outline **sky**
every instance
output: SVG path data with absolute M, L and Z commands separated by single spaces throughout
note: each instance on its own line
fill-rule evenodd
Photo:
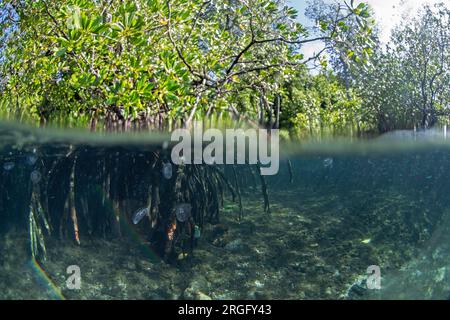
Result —
M 414 15 L 418 10 L 426 4 L 432 4 L 449 0 L 365 0 L 367 1 L 356 0 L 355 3 L 365 2 L 370 4 L 374 10 L 376 20 L 379 24 L 382 33 L 380 38 L 382 42 L 386 43 L 388 42 L 391 30 L 406 17 Z M 307 0 L 289 0 L 291 6 L 295 7 L 299 12 L 299 19 L 302 24 L 311 25 L 311 24 L 304 15 L 305 8 L 307 7 Z M 303 47 L 303 52 L 307 58 L 323 47 L 320 43 L 313 43 Z M 342 0 L 325 0 L 328 1 L 344 1 Z

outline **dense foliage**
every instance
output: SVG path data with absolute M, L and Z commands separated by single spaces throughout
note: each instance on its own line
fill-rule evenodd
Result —
M 396 28 L 392 34 L 391 41 L 385 49 L 379 47 L 371 58 L 369 67 L 365 69 L 359 69 L 355 78 L 365 100 L 367 109 L 376 119 L 379 130 L 383 132 L 396 129 L 429 128 L 440 120 L 449 117 L 448 109 L 450 102 L 450 9 L 442 3 L 432 7 L 426 6 L 418 17 L 414 17 L 406 23 Z
M 327 23 L 333 27 L 314 37 L 296 20 L 297 12 L 282 1 L 251 0 L 241 1 L 158 0 L 98 1 L 70 0 L 52 2 L 47 0 L 31 1 L 2 1 L 3 19 L 1 32 L 5 40 L 2 47 L 2 103 L 11 110 L 35 114 L 43 120 L 62 114 L 93 119 L 111 117 L 116 119 L 141 118 L 156 120 L 166 118 L 190 121 L 195 117 L 220 113 L 239 115 L 263 122 L 274 121 L 279 117 L 272 102 L 282 91 L 281 85 L 290 79 L 297 69 L 307 62 L 299 50 L 303 44 L 314 41 L 338 39 L 337 25 L 345 24 L 345 19 L 339 18 Z M 360 14 L 363 20 L 364 15 L 348 6 L 339 9 L 347 12 L 348 17 Z M 247 95 L 256 96 L 253 105 L 241 106 Z
M 315 133 L 330 129 L 334 131 L 350 127 L 360 131 L 376 129 L 381 132 L 395 129 L 431 126 L 446 117 L 449 100 L 449 7 L 443 4 L 425 7 L 419 14 L 395 29 L 387 46 L 379 41 L 379 31 L 368 4 L 312 0 L 305 14 L 317 24 L 312 28 L 306 28 L 298 22 L 297 12 L 282 0 L 97 0 L 29 1 L 7 0 L 0 2 L 0 110 L 16 117 L 27 116 L 45 122 L 56 119 L 88 124 L 94 127 L 99 120 L 126 125 L 134 122 L 160 126 L 168 120 L 184 125 L 207 116 L 232 119 L 241 119 L 269 127 L 284 127 L 292 134 Z M 301 55 L 303 45 L 314 41 L 324 43 L 324 48 L 311 58 Z M 312 74 L 306 71 L 312 60 L 320 70 Z
M 285 84 L 285 93 L 283 97 L 285 105 L 289 106 L 282 112 L 281 123 L 281 128 L 289 128 L 291 135 L 297 136 L 306 134 L 311 135 L 348 133 L 348 130 L 354 129 L 359 132 L 371 129 L 371 125 L 370 118 L 364 114 L 362 99 L 358 97 L 353 90 L 347 91 L 345 87 L 341 82 L 339 78 L 330 73 L 323 73 L 315 76 L 311 76 L 306 73 L 298 73 L 293 79 Z

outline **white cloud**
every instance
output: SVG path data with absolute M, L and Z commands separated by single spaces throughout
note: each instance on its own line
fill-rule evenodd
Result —
M 386 43 L 389 39 L 391 31 L 396 25 L 400 24 L 408 18 L 415 15 L 419 9 L 423 7 L 427 4 L 434 4 L 443 1 L 441 0 L 368 0 L 364 1 L 357 1 L 357 3 L 361 2 L 365 2 L 370 4 L 374 10 L 375 17 L 380 26 L 381 36 L 381 40 Z

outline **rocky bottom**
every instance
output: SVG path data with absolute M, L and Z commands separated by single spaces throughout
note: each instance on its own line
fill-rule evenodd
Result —
M 151 250 L 136 238 L 125 232 L 122 239 L 81 239 L 81 245 L 51 240 L 47 244 L 47 259 L 38 264 L 32 262 L 29 256 L 27 236 L 11 232 L 2 236 L 0 264 L 0 299 L 51 299 L 55 298 L 76 299 L 367 299 L 383 297 L 383 290 L 369 290 L 365 284 L 367 268 L 372 265 L 379 266 L 383 279 L 414 266 L 411 262 L 425 250 L 430 242 L 436 225 L 421 218 L 426 215 L 420 200 L 407 198 L 390 190 L 369 195 L 362 192 L 348 193 L 344 196 L 335 189 L 321 195 L 309 189 L 271 192 L 271 215 L 264 213 L 261 201 L 251 196 L 244 198 L 244 220 L 238 222 L 238 206 L 228 202 L 223 209 L 220 224 L 209 226 L 203 230 L 193 256 L 180 256 L 178 266 L 168 265 L 157 260 Z M 66 282 L 70 275 L 66 269 L 72 265 L 79 265 L 81 273 L 81 289 L 69 289 Z M 418 217 L 405 224 L 404 209 Z M 450 280 L 446 268 L 435 281 Z M 415 298 L 425 298 L 427 289 L 423 287 L 424 295 L 418 294 Z M 389 298 L 409 298 L 405 296 L 390 294 Z M 400 287 L 393 291 L 390 279 L 390 292 L 403 292 Z M 415 268 L 408 275 L 418 274 Z M 432 288 L 435 282 L 427 284 Z M 440 296 L 427 297 L 444 298 Z

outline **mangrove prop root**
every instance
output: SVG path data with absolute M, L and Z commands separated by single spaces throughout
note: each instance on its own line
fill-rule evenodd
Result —
M 291 185 L 294 181 L 293 167 L 291 162 L 292 161 L 288 159 L 287 161 L 289 174 L 290 180 Z
M 270 214 L 270 206 L 267 187 L 266 181 L 264 177 L 261 173 L 261 170 L 259 165 L 256 166 L 256 167 L 258 171 L 258 176 L 259 174 L 261 184 L 261 188 L 264 200 L 264 211 L 269 214 Z
M 195 230 L 202 230 L 207 223 L 218 223 L 225 196 L 229 196 L 239 204 L 239 219 L 243 219 L 243 203 L 244 181 L 249 181 L 258 175 L 253 166 L 238 167 L 214 165 L 172 165 L 173 173 L 172 177 L 165 177 L 162 171 L 163 165 L 167 163 L 167 155 L 160 149 L 144 151 L 121 147 L 101 147 L 66 145 L 51 146 L 41 145 L 39 151 L 43 160 L 41 167 L 42 172 L 47 172 L 38 183 L 32 185 L 30 203 L 26 212 L 24 208 L 21 214 L 29 232 L 31 254 L 35 257 L 45 257 L 45 237 L 52 237 L 72 239 L 76 244 L 80 244 L 83 238 L 103 237 L 109 238 L 126 236 L 120 229 L 123 222 L 130 223 L 134 212 L 143 207 L 148 209 L 148 218 L 135 226 L 137 232 L 141 234 L 162 258 L 171 261 L 180 253 L 192 253 L 196 243 Z M 178 221 L 174 208 L 183 202 L 191 205 L 191 216 L 185 221 Z M 261 177 L 262 192 L 264 199 L 264 210 L 269 212 L 269 205 L 266 181 Z M 7 187 L 0 186 L 4 190 L 8 191 Z M 5 206 L 4 199 L 0 207 Z
M 236 192 L 234 189 L 234 188 L 226 177 L 225 175 L 219 168 L 215 167 L 215 172 L 223 183 L 227 186 L 227 188 L 230 192 L 232 196 L 232 201 L 234 202 L 236 198 Z
M 73 224 L 74 239 L 79 246 L 80 244 L 79 232 L 77 214 L 75 206 L 75 193 L 74 189 L 75 185 L 75 165 L 73 165 L 71 174 L 70 183 L 69 200 L 68 198 L 69 203 L 68 205 L 70 209 L 70 214 Z M 75 161 L 76 163 L 76 158 Z
M 232 168 L 235 181 L 237 196 L 238 196 L 239 212 L 239 220 L 242 220 L 243 216 L 243 211 L 241 194 L 239 180 L 238 182 L 238 177 L 236 172 L 236 168 L 233 164 Z

